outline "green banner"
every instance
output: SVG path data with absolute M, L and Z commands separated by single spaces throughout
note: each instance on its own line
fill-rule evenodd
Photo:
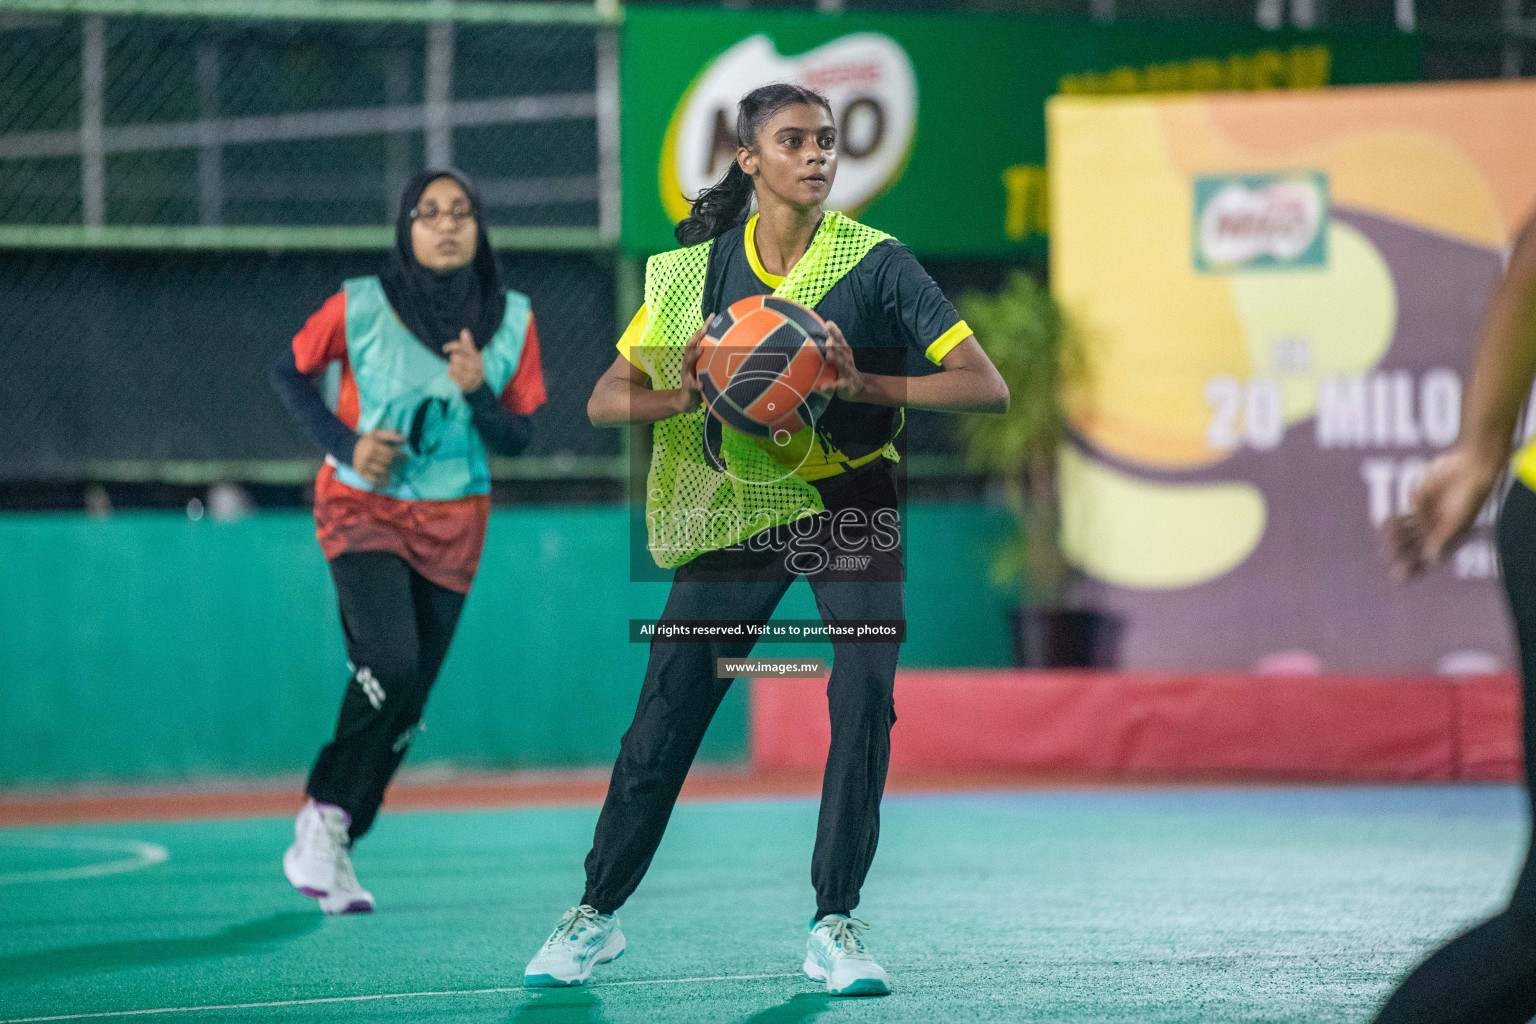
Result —
M 1387 31 L 1269 32 L 1240 25 L 1189 20 L 1103 24 L 1056 16 L 844 15 L 645 6 L 627 11 L 622 62 L 624 201 L 622 245 L 633 256 L 674 248 L 672 227 L 687 211 L 685 196 L 720 178 L 734 154 L 734 104 L 741 94 L 768 81 L 797 81 L 828 94 L 839 122 L 842 152 L 831 204 L 893 234 L 923 254 L 999 257 L 1041 249 L 1047 224 L 1044 102 L 1052 93 L 1124 93 L 1296 88 L 1416 80 L 1420 66 L 1418 37 Z

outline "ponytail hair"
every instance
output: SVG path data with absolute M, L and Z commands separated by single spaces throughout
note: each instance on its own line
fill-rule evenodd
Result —
M 733 157 L 729 167 L 720 181 L 702 191 L 693 199 L 690 215 L 676 226 L 674 234 L 680 245 L 690 246 L 712 239 L 745 221 L 754 195 L 753 182 Z
M 746 221 L 754 196 L 754 183 L 734 158 L 721 180 L 706 188 L 691 200 L 691 214 L 676 226 L 674 234 L 680 245 L 689 246 L 710 240 Z M 822 94 L 811 89 L 787 83 L 775 83 L 757 88 L 746 94 L 738 103 L 736 133 L 739 145 L 755 150 L 760 127 L 778 110 L 797 104 L 817 105 L 831 113 L 830 103 Z

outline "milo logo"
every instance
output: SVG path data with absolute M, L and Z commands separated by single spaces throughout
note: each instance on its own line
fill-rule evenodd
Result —
M 1203 177 L 1195 180 L 1193 247 L 1195 269 L 1205 273 L 1228 273 L 1239 270 L 1326 266 L 1326 242 L 1329 205 L 1327 175 L 1317 171 L 1302 171 L 1274 174 Z
M 917 82 L 912 62 L 903 48 L 888 35 L 866 32 L 845 35 L 795 57 L 780 56 L 770 36 L 756 34 L 732 46 L 704 68 L 675 109 L 664 138 L 659 173 L 660 195 L 665 208 L 675 222 L 689 215 L 688 199 L 719 180 L 736 154 L 735 122 L 737 101 L 749 90 L 774 82 L 790 82 L 817 90 L 829 99 L 839 132 L 839 169 L 828 202 L 829 207 L 854 213 L 870 202 L 901 175 L 914 138 L 917 113 Z

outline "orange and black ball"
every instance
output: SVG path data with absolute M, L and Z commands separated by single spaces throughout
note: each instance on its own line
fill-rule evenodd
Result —
M 827 328 L 817 312 L 793 300 L 771 295 L 740 299 L 710 320 L 697 367 L 703 398 L 711 413 L 724 424 L 745 434 L 787 442 L 788 437 L 813 424 L 831 399 L 829 395 L 818 393 L 814 388 L 835 378 L 835 369 L 826 361 Z

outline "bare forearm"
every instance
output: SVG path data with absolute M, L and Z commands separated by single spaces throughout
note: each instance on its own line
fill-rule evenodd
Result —
M 1510 451 L 1516 422 L 1536 376 L 1536 291 L 1536 221 L 1526 225 L 1511 256 L 1508 272 L 1497 288 L 1484 319 L 1469 381 L 1460 443 L 1472 452 L 1479 462 L 1501 468 Z
M 593 393 L 588 405 L 589 421 L 596 427 L 616 426 L 628 423 L 650 423 L 666 419 L 680 412 L 680 393 L 677 389 L 653 390 L 622 378 L 613 378 L 604 381 Z
M 863 374 L 867 394 L 857 399 L 874 404 L 940 411 L 976 413 L 1000 413 L 1007 410 L 1009 399 L 1007 388 L 1000 379 L 968 368 L 956 368 L 921 377 L 909 377 Z

